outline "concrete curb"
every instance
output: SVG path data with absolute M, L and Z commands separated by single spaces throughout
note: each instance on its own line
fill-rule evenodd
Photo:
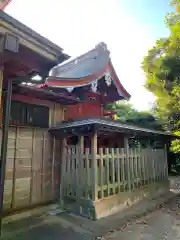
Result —
M 172 199 L 178 195 L 170 192 L 169 193 L 162 196 L 157 199 L 146 200 L 142 201 L 134 206 L 130 208 L 110 216 L 96 221 L 94 221 L 72 214 L 68 213 L 68 214 L 61 217 L 61 218 L 65 219 L 73 224 L 76 232 L 80 228 L 86 229 L 84 230 L 88 232 L 91 236 L 92 234 L 93 239 L 104 239 L 101 237 L 110 235 L 113 231 L 119 230 L 123 227 L 137 219 L 142 217 L 152 212 L 156 209 L 159 208 Z

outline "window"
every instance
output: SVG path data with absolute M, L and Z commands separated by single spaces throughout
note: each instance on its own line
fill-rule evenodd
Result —
M 37 127 L 48 128 L 49 126 L 49 108 L 45 106 L 39 106 L 34 104 L 30 104 L 16 101 L 12 101 L 11 104 L 10 123 L 10 124 L 15 125 L 28 126 Z

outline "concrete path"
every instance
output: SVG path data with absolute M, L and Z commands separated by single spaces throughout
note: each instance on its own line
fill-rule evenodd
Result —
M 14 233 L 6 235 L 1 239 L 12 240 L 52 240 L 57 240 L 61 239 L 68 240 L 91 240 L 95 239 L 114 240 L 164 240 L 162 239 L 171 240 L 180 240 L 180 196 L 176 196 L 175 198 L 165 205 L 144 217 L 142 217 L 127 224 L 118 228 L 112 232 L 101 238 L 95 238 L 89 228 L 93 228 L 95 230 L 94 226 L 89 227 L 91 225 L 85 227 L 81 224 L 73 223 L 73 219 L 77 221 L 76 217 L 70 219 L 70 216 L 66 213 L 61 215 L 61 217 L 49 216 L 38 218 L 40 217 L 34 218 L 36 217 L 21 220 L 17 221 L 12 224 L 5 226 L 4 231 L 8 233 L 12 230 Z M 18 229 L 18 233 L 13 231 Z
M 93 238 L 89 233 L 82 228 L 76 226 L 65 220 L 63 214 L 59 218 L 55 216 L 43 216 L 39 217 L 39 216 L 35 217 L 35 216 L 13 221 L 13 222 L 4 225 L 3 229 L 2 240 L 57 240 L 61 239 L 70 240 L 92 240 Z
M 49 207 L 32 211 L 9 217 L 3 220 L 3 235 L 2 240 L 60 240 L 58 239 L 73 240 L 114 239 L 131 240 L 160 240 L 164 239 L 169 240 L 175 240 L 180 239 L 180 196 L 170 192 L 168 195 L 158 199 L 151 199 L 148 201 L 142 201 L 135 206 L 124 211 L 98 221 L 93 221 L 64 212 L 58 215 L 54 216 L 47 214 Z M 171 182 L 173 182 L 172 187 L 176 191 L 180 189 L 180 179 L 173 178 Z M 172 199 L 173 196 L 173 200 L 163 206 L 161 204 L 161 209 L 156 209 L 156 207 L 166 199 Z M 141 216 L 146 212 L 151 212 L 148 215 L 137 220 L 132 220 L 132 223 L 125 224 L 130 219 L 137 219 L 137 216 Z M 156 210 L 152 212 L 155 208 Z
M 111 240 L 120 240 L 118 239 L 127 240 L 164 240 L 162 239 L 171 240 L 179 240 L 180 238 L 180 196 L 178 196 L 172 200 L 171 201 L 152 213 L 148 214 L 148 216 L 140 218 L 132 223 L 127 224 L 127 225 L 116 230 L 108 236 L 106 236 L 102 239 Z
M 134 224 L 126 228 L 125 231 L 119 230 L 120 225 L 121 226 L 128 221 L 127 220 L 136 218 L 141 215 L 148 211 L 151 211 L 156 208 L 159 204 L 163 202 L 164 196 L 162 199 L 146 201 L 140 203 L 133 207 L 126 210 L 120 214 L 119 213 L 97 221 L 92 221 L 85 218 L 64 212 L 55 216 L 47 214 L 47 209 L 45 209 L 44 213 L 34 215 L 31 211 L 29 216 L 21 216 L 21 213 L 18 220 L 16 215 L 13 221 L 10 216 L 10 221 L 4 222 L 3 231 L 3 240 L 19 240 L 23 239 L 28 240 L 52 240 L 50 239 L 57 240 L 61 239 L 70 240 L 84 240 L 101 239 L 101 236 L 105 236 L 107 233 L 114 232 L 111 236 L 106 236 L 107 238 L 112 237 L 115 239 L 119 239 L 119 234 L 122 239 L 127 239 L 131 240 L 130 236 L 132 236 L 134 240 L 134 232 L 137 234 L 137 239 L 140 240 L 139 236 L 141 228 L 141 226 L 139 231 L 140 223 Z M 155 226 L 154 219 L 157 220 L 156 214 L 155 216 L 150 222 L 150 228 L 154 228 L 152 227 Z M 131 235 L 126 234 L 130 231 L 134 231 Z M 166 222 L 167 217 L 163 217 L 163 221 Z M 143 222 L 142 226 L 148 225 Z M 171 195 L 172 198 L 177 195 Z M 167 211 L 163 214 L 167 215 Z M 162 218 L 159 223 L 161 224 Z M 117 229 L 115 232 L 113 229 Z M 158 240 L 158 238 L 152 238 Z M 168 196 L 164 198 L 167 199 Z M 173 220 L 168 220 L 169 222 Z

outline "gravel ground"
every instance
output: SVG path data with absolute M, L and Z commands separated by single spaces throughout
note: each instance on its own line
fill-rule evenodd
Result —
M 164 240 L 162 239 L 171 240 L 179 240 L 180 238 L 180 196 L 178 196 L 166 204 L 161 206 L 160 208 L 144 217 L 141 218 L 132 223 L 127 223 L 126 226 L 116 230 L 112 233 L 102 239 L 111 240 L 120 240 L 118 239 L 125 240 Z

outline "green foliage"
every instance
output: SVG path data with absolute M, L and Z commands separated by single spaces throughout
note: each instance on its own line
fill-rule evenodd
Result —
M 174 6 L 175 5 L 180 4 L 180 0 L 171 0 L 170 3 L 170 5 Z
M 126 102 L 120 101 L 120 102 L 112 104 L 109 104 L 106 108 L 114 111 L 117 116 L 118 116 L 118 120 L 125 123 L 151 129 L 158 129 L 158 130 L 162 129 L 160 122 L 149 112 L 147 111 L 139 111 L 135 109 L 134 109 L 132 105 Z
M 170 131 L 180 136 L 180 10 L 180 0 L 174 0 L 169 3 L 176 6 L 176 11 L 169 14 L 167 16 L 165 19 L 166 24 L 169 29 L 169 37 L 160 39 L 156 42 L 154 47 L 149 51 L 147 56 L 145 56 L 142 65 L 142 67 L 146 75 L 146 80 L 145 87 L 155 95 L 157 100 L 156 101 L 154 109 L 154 114 L 163 122 L 163 126 L 165 130 Z M 172 141 L 171 149 L 175 152 L 180 152 L 180 140 Z

